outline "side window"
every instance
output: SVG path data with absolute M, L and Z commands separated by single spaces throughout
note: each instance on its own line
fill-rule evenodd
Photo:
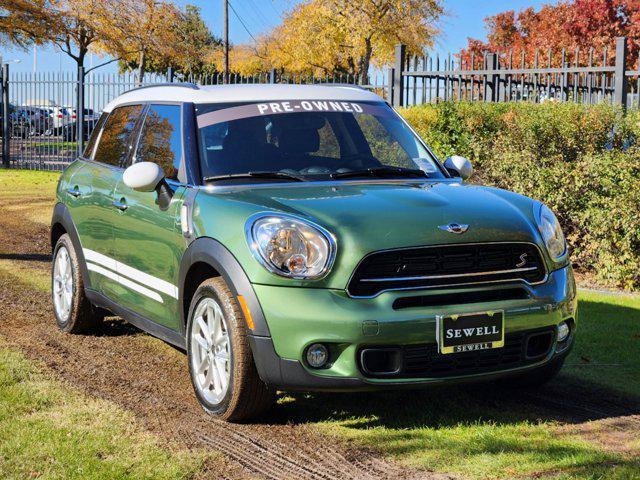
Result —
M 103 113 L 100 117 L 94 128 L 86 145 L 83 157 L 87 159 L 91 159 L 97 140 L 99 133 L 107 118 L 108 114 Z
M 94 161 L 116 166 L 120 166 L 127 155 L 130 135 L 142 110 L 142 105 L 134 105 L 115 108 L 109 115 L 106 121 L 96 150 L 94 156 Z
M 152 162 L 158 164 L 164 170 L 166 178 L 176 180 L 178 179 L 182 156 L 181 106 L 175 105 L 151 105 L 148 111 L 142 127 L 135 157 L 135 162 Z

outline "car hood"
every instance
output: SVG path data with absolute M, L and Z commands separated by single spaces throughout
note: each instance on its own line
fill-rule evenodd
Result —
M 280 211 L 300 216 L 322 225 L 335 236 L 338 247 L 337 269 L 344 272 L 334 274 L 347 278 L 361 259 L 367 254 L 375 251 L 415 246 L 463 243 L 515 241 L 541 244 L 533 216 L 533 200 L 504 190 L 446 180 L 419 182 L 348 182 L 283 184 L 251 187 L 220 187 L 209 190 L 213 195 L 225 197 L 226 204 L 244 205 L 246 214 Z M 451 233 L 440 228 L 451 223 L 468 225 L 468 230 L 462 234 Z

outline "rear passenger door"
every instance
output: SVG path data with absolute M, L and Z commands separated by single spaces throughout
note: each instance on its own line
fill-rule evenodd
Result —
M 109 114 L 89 143 L 84 154 L 84 165 L 73 177 L 68 190 L 68 207 L 79 236 L 88 270 L 92 289 L 113 298 L 117 284 L 113 259 L 113 227 L 118 218 L 119 211 L 113 205 L 115 187 L 122 175 L 122 166 L 129 154 L 133 131 L 143 109 L 142 105 L 130 105 L 116 108 Z
M 182 106 L 174 104 L 150 104 L 140 129 L 138 140 L 131 162 L 152 162 L 162 166 L 168 183 L 173 192 L 173 200 L 164 212 L 156 202 L 157 192 L 139 192 L 129 188 L 120 180 L 117 185 L 114 198 L 124 207 L 114 225 L 115 250 L 114 257 L 118 263 L 118 272 L 121 278 L 129 282 L 129 286 L 121 286 L 118 296 L 119 304 L 157 323 L 178 331 L 180 327 L 179 322 L 178 283 L 180 260 L 186 246 L 181 230 L 180 217 L 181 199 L 186 187 L 185 162 L 183 156 L 183 137 Z

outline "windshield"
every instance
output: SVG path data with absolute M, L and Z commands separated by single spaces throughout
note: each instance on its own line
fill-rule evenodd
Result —
M 431 178 L 443 178 L 444 175 L 427 149 L 391 108 L 382 102 L 344 102 L 317 100 L 302 101 L 293 100 L 263 103 L 197 105 L 197 117 L 201 155 L 201 167 L 203 178 L 210 180 L 239 179 L 245 174 L 261 178 L 268 178 L 267 172 L 279 172 L 271 179 L 326 180 L 336 178 L 356 178 L 384 174 L 385 178 L 397 177 L 403 178 L 412 172 Z

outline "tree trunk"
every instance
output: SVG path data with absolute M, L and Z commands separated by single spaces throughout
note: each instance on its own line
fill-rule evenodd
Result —
M 138 86 L 141 86 L 143 82 L 145 73 L 146 61 L 146 55 L 144 49 L 142 49 L 139 55 L 138 70 L 138 78 L 137 80 Z
M 371 38 L 369 37 L 365 39 L 365 51 L 364 55 L 360 58 L 360 85 L 369 85 L 369 80 L 368 73 L 369 71 L 372 52 Z
M 77 68 L 85 66 L 84 65 L 84 60 L 88 51 L 88 48 L 81 46 L 79 49 L 78 55 L 75 59 L 77 64 Z

